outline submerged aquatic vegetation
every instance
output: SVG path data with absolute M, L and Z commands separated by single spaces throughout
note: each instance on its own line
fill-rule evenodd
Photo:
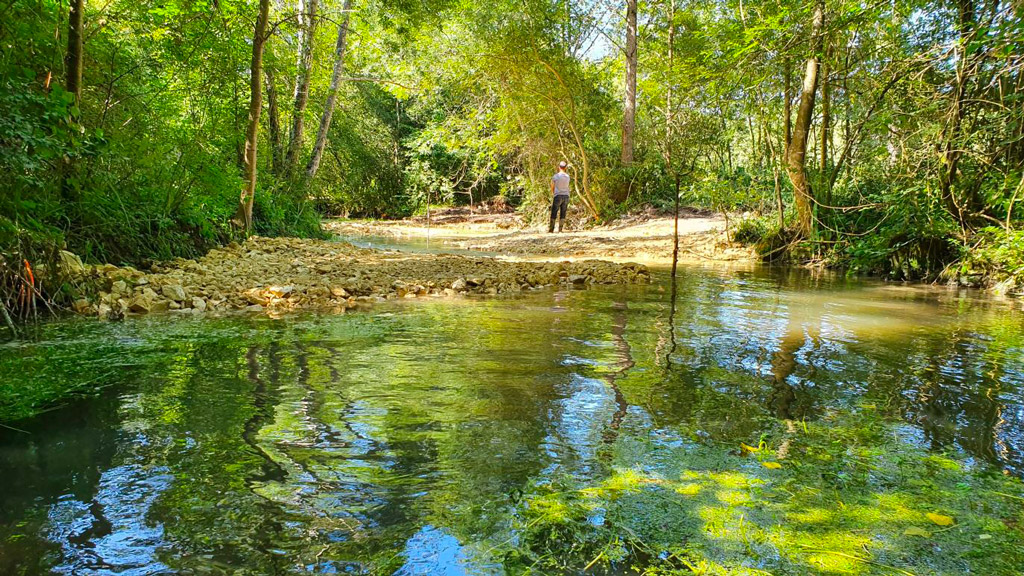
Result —
M 778 426 L 757 452 L 715 443 L 689 443 L 677 447 L 638 438 L 624 439 L 616 450 L 614 474 L 593 483 L 569 479 L 538 485 L 518 508 L 520 539 L 505 553 L 509 565 L 526 574 L 577 573 L 584 567 L 647 575 L 696 574 L 1017 574 L 1024 561 L 1024 487 L 1019 479 L 965 461 L 963 454 L 934 454 L 900 440 L 898 425 L 886 419 L 865 415 L 832 416 L 819 422 Z
M 0 348 L 0 385 L 25 408 L 37 390 L 109 386 L 58 412 L 13 423 L 26 433 L 0 429 L 0 573 L 35 574 L 113 569 L 127 572 L 155 559 L 173 573 L 219 573 L 233 570 L 260 573 L 637 575 L 730 574 L 1016 574 L 1021 561 L 1023 494 L 1020 476 L 1022 352 L 1020 314 L 1013 308 L 967 298 L 944 300 L 933 295 L 767 272 L 723 274 L 692 270 L 681 278 L 674 322 L 662 284 L 528 292 L 514 298 L 410 299 L 338 315 L 140 317 L 114 323 L 71 321 L 41 326 L 38 336 Z

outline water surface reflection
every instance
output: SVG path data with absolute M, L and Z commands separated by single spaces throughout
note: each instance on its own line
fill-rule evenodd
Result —
M 1022 313 L 1012 305 L 953 294 L 898 289 L 777 272 L 714 272 L 693 269 L 680 276 L 673 307 L 665 277 L 651 286 L 536 292 L 512 299 L 407 302 L 344 315 L 192 320 L 157 318 L 103 325 L 77 322 L 49 327 L 35 344 L 0 350 L 0 377 L 106 379 L 107 393 L 18 425 L 29 433 L 0 430 L 0 574 L 134 574 L 226 572 L 238 567 L 262 573 L 503 574 L 495 544 L 514 538 L 512 512 L 524 488 L 565 478 L 598 479 L 629 463 L 616 447 L 638 438 L 681 447 L 695 442 L 730 450 L 784 421 L 792 426 L 836 413 L 888 418 L 901 441 L 960 454 L 974 465 L 1024 473 Z

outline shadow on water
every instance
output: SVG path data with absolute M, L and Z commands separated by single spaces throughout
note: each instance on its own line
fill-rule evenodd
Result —
M 774 271 L 717 272 L 686 268 L 675 283 L 660 275 L 652 286 L 537 291 L 512 298 L 403 302 L 345 315 L 130 320 L 120 324 L 53 324 L 32 343 L 0 349 L 0 377 L 70 384 L 103 375 L 109 388 L 90 398 L 0 431 L 0 574 L 221 573 L 241 569 L 255 573 L 500 574 L 553 565 L 542 547 L 566 562 L 559 573 L 615 573 L 631 563 L 679 568 L 703 560 L 719 566 L 751 565 L 786 573 L 855 571 L 870 565 L 800 548 L 794 541 L 855 556 L 870 544 L 881 562 L 917 557 L 939 575 L 982 563 L 948 542 L 949 565 L 931 561 L 934 551 L 907 548 L 902 531 L 921 509 L 964 501 L 997 477 L 1010 497 L 1022 493 L 1010 474 L 1024 474 L 1024 332 L 1019 309 L 967 296 Z M 1016 546 L 1000 505 L 986 511 L 958 512 L 958 527 L 989 519 L 990 545 Z M 926 470 L 936 485 L 922 485 L 916 467 Z

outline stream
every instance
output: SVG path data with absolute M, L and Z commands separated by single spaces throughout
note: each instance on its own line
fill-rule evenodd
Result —
M 674 289 L 665 271 L 656 271 L 652 285 L 537 290 L 513 297 L 403 300 L 333 315 L 228 315 L 216 318 L 148 317 L 109 323 L 74 318 L 40 326 L 29 340 L 0 346 L 0 378 L 5 380 L 83 382 L 102 391 L 0 430 L 0 574 L 499 574 L 524 572 L 508 549 L 522 544 L 524 499 L 551 486 L 599 484 L 625 471 L 670 480 L 729 472 L 771 488 L 778 474 L 797 467 L 786 490 L 837 482 L 836 492 L 917 494 L 912 474 L 869 478 L 851 489 L 851 467 L 825 474 L 817 444 L 798 449 L 800 431 L 817 430 L 843 444 L 833 455 L 902 454 L 916 462 L 951 461 L 965 478 L 1002 478 L 1015 483 L 1024 472 L 1024 318 L 1019 303 L 989 299 L 976 293 L 890 285 L 785 269 L 720 270 L 684 267 Z M 772 573 L 831 572 L 769 538 L 741 561 Z M 725 566 L 736 553 L 708 527 L 708 511 L 694 509 L 699 526 L 688 539 Z M 975 562 L 967 555 L 927 564 L 932 573 L 953 574 Z M 912 557 L 895 538 L 877 537 L 876 551 L 892 545 L 892 558 Z M 824 506 L 790 502 L 794 519 Z M 600 527 L 612 509 L 602 503 L 591 522 Z M 781 471 L 758 465 L 769 450 Z M 766 447 L 754 457 L 737 450 L 761 443 Z

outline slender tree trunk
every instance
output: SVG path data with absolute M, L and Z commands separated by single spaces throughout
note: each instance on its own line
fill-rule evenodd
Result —
M 83 63 L 84 37 L 84 0 L 70 0 L 69 10 L 68 46 L 65 60 L 66 74 L 66 90 L 74 95 L 75 106 L 80 106 L 81 102 Z
M 829 186 L 828 159 L 829 136 L 831 128 L 830 103 L 830 88 L 828 58 L 830 52 L 826 49 L 822 59 L 821 72 L 822 115 L 820 141 L 820 181 L 827 204 L 831 205 L 831 187 Z
M 667 55 L 669 75 L 669 80 L 667 83 L 665 117 L 665 133 L 666 137 L 665 154 L 666 164 L 669 170 L 674 172 L 673 161 L 673 140 L 674 136 L 673 123 L 673 81 L 675 26 L 674 27 L 675 0 L 669 0 Z
M 678 228 L 679 222 L 680 200 L 680 177 L 677 171 L 674 174 L 674 218 L 673 241 L 673 254 L 671 276 L 674 282 L 676 277 L 679 251 L 679 232 Z
M 252 229 L 253 217 L 253 206 L 256 186 L 257 166 L 257 140 L 260 114 L 262 105 L 261 83 L 262 75 L 262 65 L 270 0 L 260 0 L 258 17 L 255 26 L 250 74 L 250 102 L 245 144 L 244 167 L 245 185 L 234 221 L 248 233 Z
M 280 114 L 278 104 L 275 76 L 272 67 L 267 67 L 265 72 L 266 82 L 266 91 L 268 103 L 268 114 L 269 132 L 272 156 L 272 172 L 276 175 L 280 175 L 283 171 L 283 153 L 281 137 Z
M 674 178 L 674 217 L 673 240 L 673 257 L 671 274 L 674 294 L 678 262 L 679 218 L 679 197 L 680 179 L 679 174 L 673 165 L 673 140 L 674 136 L 673 117 L 673 91 L 671 79 L 674 63 L 674 49 L 675 29 L 674 24 L 675 0 L 669 0 L 669 18 L 667 54 L 668 58 L 668 67 L 670 74 L 670 81 L 668 85 L 666 101 L 666 158 L 669 170 Z
M 331 82 L 321 118 L 315 144 L 306 171 L 306 177 L 308 181 L 312 181 L 318 170 L 327 139 L 328 134 L 344 67 L 344 58 L 346 49 L 352 0 L 345 0 L 343 6 L 343 14 L 342 21 L 339 26 L 335 50 L 335 58 Z
M 302 18 L 304 22 L 300 56 L 296 81 L 290 138 L 287 154 L 286 163 L 289 174 L 293 174 L 297 168 L 302 149 L 304 134 L 304 114 L 308 101 L 314 43 L 317 20 L 318 0 L 309 0 L 306 5 L 307 11 Z
M 810 45 L 811 56 L 807 60 L 796 120 L 792 137 L 787 153 L 787 171 L 794 188 L 795 205 L 797 210 L 797 232 L 804 237 L 810 237 L 813 232 L 813 193 L 806 172 L 805 167 L 808 139 L 813 115 L 815 96 L 817 90 L 819 61 L 822 44 L 822 33 L 824 14 L 823 0 L 818 0 L 813 11 Z
M 792 90 L 792 64 L 788 56 L 784 63 L 784 136 L 783 149 L 784 155 L 788 155 L 788 151 L 792 136 L 792 101 L 793 97 Z
M 627 0 L 626 31 L 626 42 L 625 46 L 626 66 L 624 113 L 622 128 L 622 146 L 621 161 L 624 166 L 632 164 L 634 157 L 634 146 L 637 74 L 638 53 L 637 44 L 637 0 Z
M 65 89 L 74 96 L 74 109 L 71 114 L 71 121 L 76 122 L 80 121 L 81 109 L 84 40 L 84 0 L 70 0 L 69 5 L 68 34 L 68 46 L 65 60 L 66 76 Z M 61 187 L 61 193 L 65 200 L 73 201 L 77 199 L 77 187 L 72 184 L 73 180 L 72 176 L 75 168 L 73 156 L 65 156 L 59 167 Z
M 778 214 L 780 230 L 785 230 L 785 219 L 784 206 L 781 189 L 780 176 L 780 164 L 777 149 L 770 137 L 767 141 L 773 170 L 774 184 L 774 190 Z

